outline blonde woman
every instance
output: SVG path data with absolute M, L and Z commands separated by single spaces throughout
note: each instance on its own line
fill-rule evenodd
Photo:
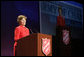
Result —
M 18 40 L 26 36 L 30 35 L 29 30 L 26 26 L 25 28 L 26 22 L 27 17 L 23 15 L 19 15 L 17 19 L 17 21 L 19 25 L 19 27 L 18 25 L 15 29 L 14 36 L 14 42 L 15 40 L 14 47 L 14 57 L 15 55 L 15 49 L 16 51 L 15 47 L 17 46 L 17 40 Z

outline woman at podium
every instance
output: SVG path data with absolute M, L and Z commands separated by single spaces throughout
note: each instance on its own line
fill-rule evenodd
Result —
M 59 16 L 57 16 L 57 26 L 64 27 L 65 25 L 65 20 L 63 16 L 62 15 L 62 9 L 60 5 L 58 8 Z
M 14 33 L 14 42 L 15 40 L 14 47 L 14 57 L 15 55 L 15 48 L 17 45 L 17 40 L 18 40 L 26 36 L 30 35 L 29 30 L 26 26 L 25 28 L 26 22 L 27 17 L 23 15 L 19 15 L 17 19 L 17 21 L 19 24 L 20 25 L 16 27 Z

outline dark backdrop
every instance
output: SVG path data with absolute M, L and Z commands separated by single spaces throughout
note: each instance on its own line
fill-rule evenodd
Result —
M 38 12 L 39 8 L 38 7 L 38 1 L 2 1 L 1 4 L 1 56 L 13 56 L 13 51 L 14 37 L 14 31 L 16 26 L 18 26 L 17 20 L 17 16 L 20 15 L 26 15 L 27 17 L 27 22 L 26 26 L 31 29 L 32 29 L 33 32 L 39 32 L 39 28 L 40 30 L 39 25 L 39 19 L 38 14 L 39 16 Z

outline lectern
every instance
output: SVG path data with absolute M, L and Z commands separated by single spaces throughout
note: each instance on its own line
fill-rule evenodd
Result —
M 71 49 L 72 51 L 71 46 L 71 34 L 70 27 L 65 26 L 63 27 L 58 26 L 56 29 L 56 40 L 58 52 L 58 56 L 71 56 L 71 51 L 72 53 Z
M 34 33 L 30 35 L 25 37 L 18 40 L 17 43 L 18 43 L 16 48 L 16 52 L 15 56 L 52 56 L 52 36 L 50 35 L 38 33 Z

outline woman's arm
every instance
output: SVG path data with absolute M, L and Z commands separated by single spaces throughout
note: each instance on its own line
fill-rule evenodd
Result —
M 20 31 L 19 28 L 16 28 L 14 33 L 15 35 L 14 34 L 14 39 L 15 41 L 19 40 Z

